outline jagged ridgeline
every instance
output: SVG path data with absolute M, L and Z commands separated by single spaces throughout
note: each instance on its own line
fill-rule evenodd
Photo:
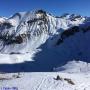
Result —
M 1 29 L 0 34 L 0 39 L 5 42 L 5 44 L 9 45 L 10 44 L 19 44 L 23 43 L 25 39 L 29 39 L 34 36 L 38 36 L 42 34 L 40 33 L 48 33 L 48 25 L 47 27 L 48 23 L 48 20 L 46 12 L 42 10 L 37 10 L 39 11 L 34 12 L 34 16 L 36 16 L 27 20 L 26 21 L 25 18 L 26 16 L 26 20 L 28 15 L 28 19 L 29 17 L 28 13 L 29 14 L 30 14 L 29 12 L 24 15 L 22 19 L 21 18 L 22 16 L 18 13 L 17 13 L 11 17 L 9 18 L 11 19 L 17 17 L 18 17 L 18 19 L 22 20 L 18 22 L 21 23 L 17 26 L 16 27 L 12 25 L 13 24 L 8 21 L 9 19 L 4 22 L 0 24 L 0 31 Z M 24 32 L 23 28 L 26 27 L 26 31 Z
M 85 32 L 89 31 L 89 25 L 84 28 L 83 26 L 90 21 L 88 17 L 84 17 L 79 15 L 71 14 L 73 15 L 67 14 L 65 14 L 61 16 L 54 16 L 51 14 L 50 14 L 43 10 L 35 10 L 37 11 L 29 12 L 20 12 L 13 15 L 9 18 L 0 17 L 0 47 L 3 52 L 7 50 L 7 51 L 11 51 L 10 48 L 14 51 L 18 51 L 18 47 L 21 50 L 25 48 L 28 48 L 25 50 L 31 50 L 32 48 L 35 49 L 42 45 L 42 44 L 46 43 L 47 39 L 50 43 L 48 43 L 52 46 L 55 45 L 59 45 L 67 38 L 71 36 L 76 34 L 77 33 L 81 32 L 85 33 Z M 14 48 L 12 48 L 12 46 L 13 44 Z M 9 48 L 9 49 L 6 48 L 10 47 Z

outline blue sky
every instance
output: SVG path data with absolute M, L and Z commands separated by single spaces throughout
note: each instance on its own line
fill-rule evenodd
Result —
M 74 13 L 83 15 L 88 16 L 90 16 L 90 0 L 0 0 L 0 16 L 9 16 L 17 12 L 26 11 L 30 11 L 38 9 L 43 9 L 49 12 L 50 12 L 55 15 L 60 15 L 64 13 Z

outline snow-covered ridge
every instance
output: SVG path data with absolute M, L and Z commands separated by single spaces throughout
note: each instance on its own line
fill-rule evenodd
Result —
M 71 73 L 90 73 L 90 63 L 85 62 L 81 61 L 69 61 L 68 63 L 61 67 L 55 68 L 54 67 L 54 71 L 57 71 Z

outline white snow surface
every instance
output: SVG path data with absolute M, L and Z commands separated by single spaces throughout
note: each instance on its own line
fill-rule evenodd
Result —
M 25 53 L 27 54 L 16 54 L 12 55 L 6 54 L 0 54 L 0 64 L 8 64 L 21 63 L 25 61 L 33 61 L 33 60 L 29 58 L 32 58 L 33 55 L 30 55 L 30 53 Z
M 19 76 L 19 78 L 14 77 L 17 76 L 18 76 L 18 73 L 6 74 L 0 74 L 0 88 L 11 88 L 9 89 L 13 90 L 13 87 L 17 88 L 14 90 L 90 90 L 90 73 L 86 73 L 82 74 L 81 73 L 77 74 L 77 73 L 72 74 L 68 73 L 54 72 L 42 72 L 44 73 L 40 72 L 32 73 L 34 72 L 30 73 L 20 73 Z M 69 79 L 75 84 L 73 85 L 69 83 L 67 82 L 69 81 L 64 80 L 65 78 Z M 57 76 L 58 75 L 63 79 L 61 80 L 55 80 L 55 79 Z M 6 78 L 6 80 L 1 80 L 2 78 Z
M 56 72 L 26 72 L 10 73 L 4 73 L 0 74 L 0 89 L 3 89 L 8 88 L 12 90 L 13 90 L 14 87 L 15 89 L 16 90 L 90 90 L 90 74 L 89 67 L 90 63 L 88 63 L 80 61 L 70 61 L 72 62 L 68 62 L 68 64 L 64 65 L 65 70 L 63 69 L 62 71 Z M 61 79 L 60 80 L 56 80 L 56 79 L 58 75 Z M 67 80 L 69 80 L 73 83 L 71 83 Z M 86 70 L 87 69 L 89 70 Z
M 76 61 L 72 60 L 74 61 L 69 61 L 68 63 L 63 66 L 56 68 L 54 68 L 54 71 L 58 71 L 57 72 L 59 71 L 61 72 L 74 73 L 85 73 L 89 72 L 90 74 L 90 63 L 85 62 L 81 61 Z

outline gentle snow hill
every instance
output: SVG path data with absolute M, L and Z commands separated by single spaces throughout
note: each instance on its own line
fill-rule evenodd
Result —
M 14 73 L 10 74 L 0 74 L 0 88 L 8 88 L 13 89 L 13 87 L 17 89 L 15 90 L 90 90 L 90 76 L 89 72 L 88 74 L 79 74 L 81 73 L 77 74 L 62 73 L 58 72 L 60 73 L 56 72 L 58 73 L 54 72 L 50 73 L 49 72 L 43 73 L 39 73 L 35 72 L 37 73 L 22 73 L 20 74 L 16 73 L 12 74 Z M 56 79 L 58 75 L 60 76 L 61 80 L 55 80 L 55 77 Z M 67 80 L 71 80 L 71 82 L 70 82 Z M 4 81 L 3 79 L 4 77 Z M 72 82 L 74 83 L 71 83 Z
M 88 63 L 80 61 L 69 61 L 68 63 L 63 66 L 55 68 L 54 67 L 54 71 L 60 72 L 64 72 L 67 73 L 65 72 L 70 73 L 90 73 L 90 63 Z

